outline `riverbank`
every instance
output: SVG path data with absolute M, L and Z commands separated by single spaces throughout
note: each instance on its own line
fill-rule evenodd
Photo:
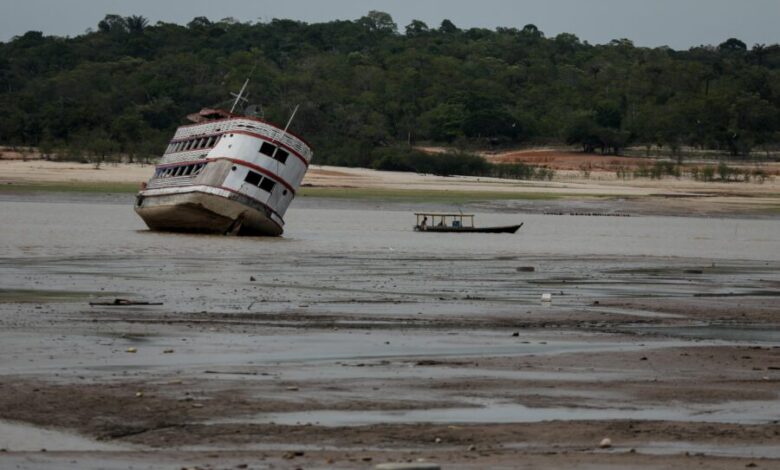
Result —
M 688 179 L 665 178 L 660 180 L 638 179 L 621 180 L 612 173 L 593 171 L 587 179 L 577 172 L 559 171 L 554 181 L 525 181 L 470 177 L 449 177 L 313 165 L 305 177 L 299 196 L 360 200 L 422 202 L 453 204 L 489 204 L 493 210 L 536 212 L 624 213 L 662 215 L 685 215 L 751 217 L 773 217 L 780 214 L 780 180 L 768 179 L 763 183 L 723 182 L 699 182 Z M 133 193 L 153 174 L 153 165 L 112 164 L 99 166 L 66 162 L 5 160 L 0 162 L 0 193 L 52 191 L 71 192 L 116 192 Z

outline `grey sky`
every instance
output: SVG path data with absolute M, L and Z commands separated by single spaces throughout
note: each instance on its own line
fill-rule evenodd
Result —
M 50 34 L 75 36 L 96 25 L 107 13 L 126 15 L 139 14 L 149 18 L 151 23 L 162 21 L 184 24 L 196 16 L 206 16 L 213 20 L 231 16 L 241 21 L 268 21 L 274 18 L 287 18 L 311 22 L 359 18 L 370 10 L 381 10 L 391 14 L 401 29 L 413 19 L 420 19 L 432 26 L 438 26 L 442 19 L 448 18 L 461 28 L 478 27 L 494 28 L 500 26 L 520 28 L 529 23 L 536 24 L 548 37 L 568 31 L 592 43 L 604 43 L 617 38 L 627 38 L 642 46 L 670 46 L 676 49 L 683 49 L 702 44 L 718 44 L 730 37 L 737 37 L 747 44 L 780 42 L 780 0 L 477 0 L 147 0 L 0 0 L 0 41 L 6 41 L 29 30 L 37 30 Z

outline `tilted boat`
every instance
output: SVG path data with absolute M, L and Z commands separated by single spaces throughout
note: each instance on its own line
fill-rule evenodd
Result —
M 414 230 L 421 232 L 444 233 L 516 233 L 523 224 L 505 226 L 477 227 L 474 224 L 474 214 L 450 213 L 415 213 L 417 221 Z
M 182 126 L 177 129 L 152 177 L 137 195 L 135 210 L 151 230 L 224 234 L 278 236 L 283 233 L 284 215 L 299 187 L 313 157 L 312 149 L 305 141 L 288 130 L 295 115 L 294 110 L 286 127 L 282 128 L 256 117 L 232 112 L 245 98 L 246 80 L 230 111 L 206 108 L 188 117 L 192 124 Z

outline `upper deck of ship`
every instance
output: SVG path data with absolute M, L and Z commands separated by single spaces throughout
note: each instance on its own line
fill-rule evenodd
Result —
M 289 131 L 285 131 L 273 124 L 258 118 L 240 115 L 221 110 L 207 108 L 187 117 L 195 123 L 180 126 L 176 131 L 164 154 L 160 164 L 168 164 L 205 158 L 209 151 L 224 134 L 244 134 L 257 137 L 279 145 L 302 159 L 308 167 L 313 155 L 312 147 L 302 138 Z

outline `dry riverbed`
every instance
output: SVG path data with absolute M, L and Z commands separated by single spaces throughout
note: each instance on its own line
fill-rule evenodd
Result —
M 780 468 L 780 254 L 777 219 L 712 219 L 660 217 L 583 217 L 495 213 L 483 215 L 490 223 L 510 217 L 527 222 L 520 234 L 478 236 L 417 234 L 409 230 L 409 205 L 398 203 L 348 203 L 312 198 L 291 208 L 286 237 L 273 240 L 155 234 L 146 231 L 126 200 L 90 196 L 33 194 L 0 196 L 5 222 L 0 238 L 0 468 L 370 468 L 385 462 L 435 462 L 443 468 Z M 89 305 L 117 298 L 147 301 L 163 305 Z M 541 293 L 552 293 L 552 303 L 541 303 Z M 607 437 L 611 447 L 598 446 Z

